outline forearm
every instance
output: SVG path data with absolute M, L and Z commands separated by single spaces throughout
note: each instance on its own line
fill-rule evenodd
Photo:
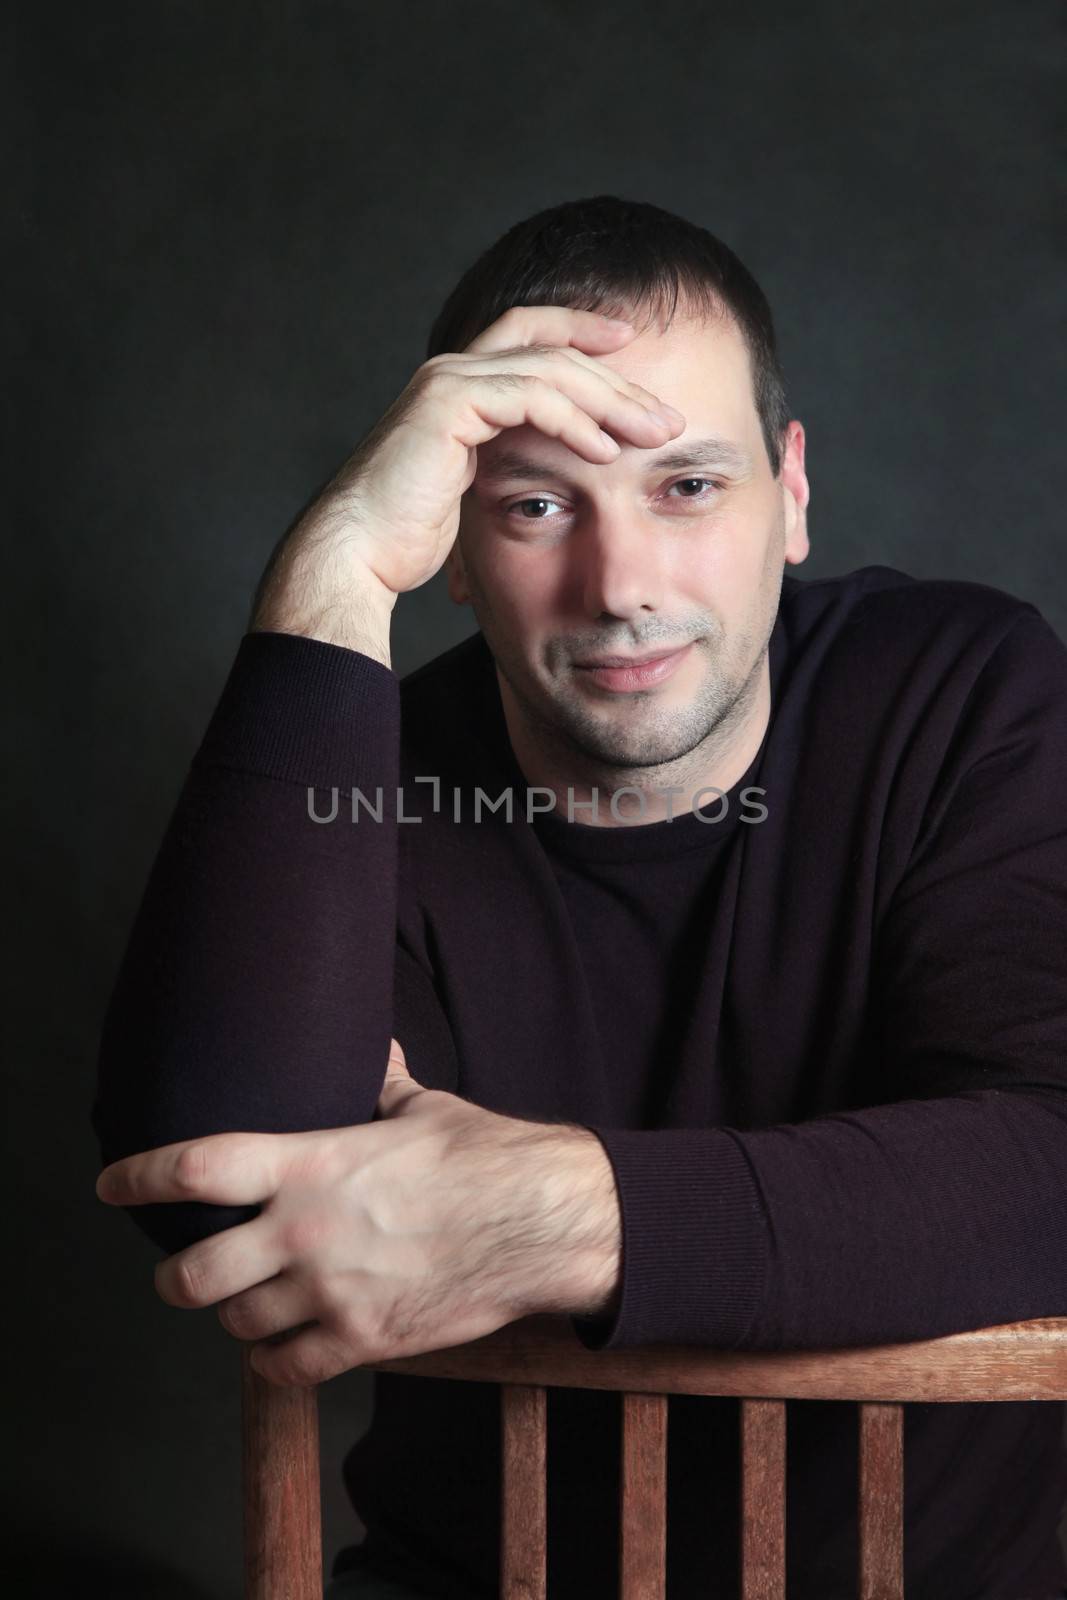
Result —
M 399 713 L 398 681 L 379 664 L 311 640 L 248 636 L 245 640 L 176 805 L 149 878 L 103 1023 L 93 1121 L 104 1162 L 210 1132 L 290 1131 L 370 1120 L 385 1070 L 392 1020 L 397 881 L 396 838 L 391 822 L 355 827 L 343 816 L 328 825 L 311 820 L 307 786 L 383 785 L 386 794 L 397 780 Z M 248 1215 L 183 1205 L 139 1210 L 136 1223 L 169 1250 Z M 316 795 L 321 810 L 329 789 Z
M 624 1348 L 657 1342 L 746 1349 L 831 1348 L 930 1338 L 964 1329 L 1067 1313 L 1067 1096 L 979 1092 L 877 1106 L 754 1131 L 724 1129 L 600 1130 L 619 1183 L 627 1244 L 618 1315 L 608 1328 L 578 1330 L 591 1348 Z

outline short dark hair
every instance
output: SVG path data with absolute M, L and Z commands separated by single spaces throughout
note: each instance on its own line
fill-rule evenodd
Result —
M 513 225 L 466 270 L 443 304 L 428 338 L 427 357 L 462 349 L 513 306 L 547 304 L 592 311 L 648 310 L 650 322 L 658 315 L 669 325 L 680 297 L 709 318 L 729 314 L 737 324 L 750 356 L 756 407 L 773 476 L 779 475 L 789 415 L 770 305 L 753 276 L 727 245 L 703 228 L 651 204 L 602 195 L 558 204 Z

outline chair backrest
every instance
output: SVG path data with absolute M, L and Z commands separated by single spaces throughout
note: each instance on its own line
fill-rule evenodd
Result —
M 853 1400 L 858 1406 L 859 1451 L 858 1516 L 859 1542 L 858 1600 L 903 1600 L 903 1406 L 910 1401 L 1067 1401 L 1067 1318 L 1026 1321 L 904 1344 L 821 1351 L 743 1352 L 664 1346 L 594 1353 L 579 1343 L 567 1318 L 531 1316 L 466 1345 L 368 1365 L 370 1370 L 502 1385 L 501 1600 L 546 1600 L 546 1388 L 553 1387 L 608 1389 L 621 1394 L 620 1600 L 662 1600 L 665 1595 L 667 1398 L 670 1394 L 734 1396 L 740 1400 L 741 1600 L 785 1600 L 785 1528 L 786 1400 L 795 1399 Z M 271 1386 L 251 1371 L 247 1347 L 242 1349 L 245 1500 L 246 1600 L 320 1600 L 323 1591 L 316 1391 Z

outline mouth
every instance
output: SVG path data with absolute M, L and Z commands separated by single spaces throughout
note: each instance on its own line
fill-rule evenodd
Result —
M 691 648 L 691 643 L 674 650 L 642 656 L 605 655 L 573 663 L 574 667 L 581 678 L 609 690 L 630 692 L 657 684 L 672 674 Z

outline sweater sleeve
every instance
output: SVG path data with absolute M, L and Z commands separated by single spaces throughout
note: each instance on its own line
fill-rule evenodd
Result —
M 405 1044 L 409 1024 L 394 1017 L 394 995 L 407 1013 L 425 1083 L 452 1077 L 447 1023 L 435 1008 L 431 982 L 411 952 L 398 948 L 398 856 L 396 806 L 400 742 L 399 680 L 391 670 L 367 655 L 318 640 L 267 632 L 245 634 L 152 866 L 103 1022 L 91 1119 L 104 1164 L 147 1149 L 226 1130 L 291 1132 L 371 1121 L 384 1078 L 391 1032 Z M 126 1208 L 137 1225 L 168 1253 L 257 1215 L 258 1206 L 228 1207 L 189 1202 Z M 367 798 L 352 821 L 352 790 Z
M 623 1219 L 622 1292 L 614 1316 L 572 1318 L 577 1337 L 591 1350 L 668 1343 L 749 1349 L 830 1348 L 915 1340 L 1019 1320 L 1067 1315 L 1067 813 L 1067 648 L 1035 608 L 1026 605 L 979 672 L 930 794 L 919 838 L 877 930 L 872 967 L 871 1030 L 888 1102 L 760 1129 L 615 1130 L 596 1128 L 618 1183 Z

